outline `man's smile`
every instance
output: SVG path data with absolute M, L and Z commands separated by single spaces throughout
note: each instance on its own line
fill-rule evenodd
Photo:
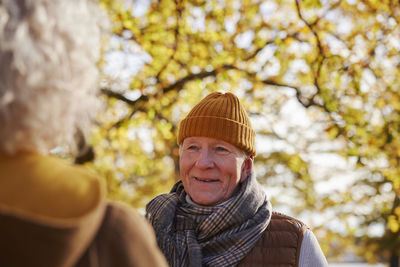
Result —
M 197 177 L 195 176 L 194 178 L 196 181 L 209 183 L 213 182 L 217 182 L 219 181 L 218 179 L 206 178 Z

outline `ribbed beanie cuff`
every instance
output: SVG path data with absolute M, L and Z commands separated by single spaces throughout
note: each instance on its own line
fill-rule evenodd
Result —
M 239 100 L 234 94 L 228 92 L 224 94 L 216 92 L 217 93 L 212 93 L 199 102 L 190 112 L 185 119 L 181 120 L 178 137 L 178 144 L 180 145 L 186 137 L 201 136 L 220 139 L 234 145 L 239 148 L 251 154 L 256 154 L 254 142 L 255 133 L 251 126 L 250 121 L 246 112 Z

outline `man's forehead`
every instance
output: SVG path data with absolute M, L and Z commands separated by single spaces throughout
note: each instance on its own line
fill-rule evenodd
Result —
M 217 145 L 223 145 L 231 148 L 235 150 L 239 153 L 243 153 L 245 155 L 247 154 L 242 150 L 234 145 L 228 142 L 221 139 L 214 138 L 210 137 L 200 136 L 190 136 L 192 137 L 188 137 L 183 140 L 182 145 L 192 144 L 197 143 L 201 143 L 214 146 Z

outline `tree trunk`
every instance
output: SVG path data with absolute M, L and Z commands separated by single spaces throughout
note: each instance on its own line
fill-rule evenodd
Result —
M 397 256 L 395 253 L 392 253 L 392 255 L 390 259 L 390 267 L 400 267 L 399 263 L 400 259 L 398 254 Z

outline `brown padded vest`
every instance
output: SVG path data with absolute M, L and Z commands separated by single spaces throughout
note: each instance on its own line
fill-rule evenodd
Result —
M 300 249 L 304 232 L 308 228 L 305 224 L 298 220 L 289 216 L 274 211 L 272 214 L 271 220 L 266 230 L 250 252 L 237 266 L 250 267 L 290 267 L 294 266 L 297 267 L 299 263 Z

